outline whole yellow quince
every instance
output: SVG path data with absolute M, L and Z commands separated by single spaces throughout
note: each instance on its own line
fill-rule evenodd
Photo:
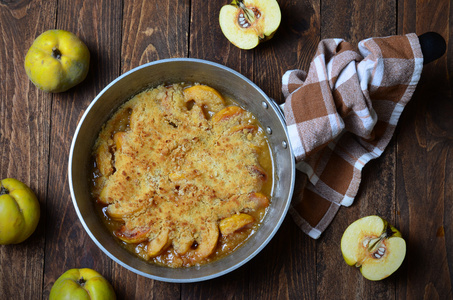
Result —
M 40 206 L 37 198 L 33 191 L 25 184 L 14 178 L 7 178 L 0 181 L 0 245 L 13 244 L 21 243 L 29 237 L 35 230 L 38 224 L 40 216 Z
M 61 300 L 65 299 L 78 300 L 86 299 L 95 300 L 116 300 L 116 295 L 109 281 L 106 280 L 103 276 L 93 269 L 87 268 L 82 268 L 80 269 L 71 269 L 62 274 L 55 282 L 50 291 L 49 300 Z
M 83 81 L 86 77 L 89 69 L 90 53 L 86 45 L 73 33 L 63 30 L 48 30 L 36 38 L 26 55 L 24 64 L 26 72 L 30 80 L 41 90 L 54 93 L 63 92 L 73 87 Z

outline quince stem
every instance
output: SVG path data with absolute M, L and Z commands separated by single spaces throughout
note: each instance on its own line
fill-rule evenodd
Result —
M 85 285 L 86 281 L 83 277 L 81 278 L 77 281 L 78 284 L 83 287 Z
M 1 186 L 0 189 L 0 195 L 9 194 L 9 190 L 3 186 Z
M 52 49 L 52 57 L 53 57 L 59 60 L 61 59 L 62 54 L 58 48 L 54 47 Z

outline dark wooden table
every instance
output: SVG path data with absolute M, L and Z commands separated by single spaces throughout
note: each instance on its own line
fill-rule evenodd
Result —
M 0 6 L 0 178 L 13 177 L 26 183 L 36 192 L 41 205 L 42 215 L 36 232 L 22 244 L 0 246 L 0 299 L 47 299 L 54 281 L 69 268 L 89 267 L 98 271 L 110 281 L 120 299 L 353 299 L 452 299 L 453 249 L 453 47 L 453 5 L 450 0 L 389 0 L 381 1 L 347 0 L 279 0 L 283 16 L 281 25 L 273 39 L 250 51 L 240 50 L 228 42 L 221 32 L 218 21 L 219 9 L 229 0 L 219 1 L 162 0 L 158 1 L 132 0 L 50 0 L 46 1 L 2 0 Z M 382 156 L 365 167 L 362 185 L 353 206 L 341 209 L 334 221 L 318 240 L 313 240 L 301 232 L 288 215 L 276 236 L 264 250 L 245 266 L 222 277 L 201 283 L 181 284 L 159 282 L 139 276 L 118 265 L 101 252 L 85 232 L 77 217 L 70 197 L 67 174 L 69 148 L 78 121 L 93 98 L 111 81 L 121 74 L 144 63 L 160 59 L 179 57 L 200 58 L 220 63 L 238 71 L 253 81 L 271 97 L 282 103 L 281 78 L 286 70 L 298 68 L 307 70 L 318 43 L 322 38 L 339 37 L 354 43 L 371 36 L 383 36 L 413 32 L 420 34 L 428 31 L 437 31 L 447 40 L 447 54 L 437 61 L 425 66 L 421 80 L 414 96 L 401 117 L 394 137 Z M 40 33 L 53 28 L 69 30 L 77 34 L 88 45 L 92 57 L 89 75 L 83 83 L 65 93 L 49 94 L 37 90 L 27 78 L 23 65 L 25 55 L 32 42 Z M 392 276 L 379 282 L 366 281 L 357 270 L 345 264 L 340 251 L 340 238 L 347 225 L 358 218 L 372 214 L 379 214 L 397 226 L 408 242 L 407 256 L 401 268 Z

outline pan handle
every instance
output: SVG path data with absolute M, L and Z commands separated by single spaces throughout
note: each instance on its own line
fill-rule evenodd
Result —
M 284 103 L 280 104 L 277 103 L 274 98 L 269 97 L 269 103 L 279 115 L 283 120 L 285 123 L 286 125 L 286 119 L 285 119 L 283 111 L 284 111 Z M 263 105 L 266 109 L 267 104 L 268 103 L 263 102 Z
M 424 59 L 424 64 L 427 64 L 443 56 L 446 51 L 446 42 L 444 38 L 438 33 L 434 32 L 427 32 L 419 36 L 418 36 L 421 49 Z

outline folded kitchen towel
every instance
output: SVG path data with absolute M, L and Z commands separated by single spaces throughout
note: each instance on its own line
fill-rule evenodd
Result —
M 400 116 L 405 106 L 411 98 L 419 80 L 423 65 L 423 58 L 417 34 L 408 34 L 404 36 L 394 36 L 378 38 L 371 38 L 361 41 L 356 50 L 351 44 L 340 39 L 327 39 L 320 42 L 315 56 L 310 65 L 308 73 L 300 70 L 287 71 L 282 78 L 282 89 L 285 99 L 284 111 L 291 145 L 296 157 L 298 170 L 307 175 L 298 177 L 296 185 L 304 184 L 303 188 L 295 191 L 290 210 L 290 214 L 301 229 L 313 238 L 318 238 L 334 218 L 340 206 L 351 206 L 359 188 L 362 168 L 371 160 L 380 156 L 391 139 Z

